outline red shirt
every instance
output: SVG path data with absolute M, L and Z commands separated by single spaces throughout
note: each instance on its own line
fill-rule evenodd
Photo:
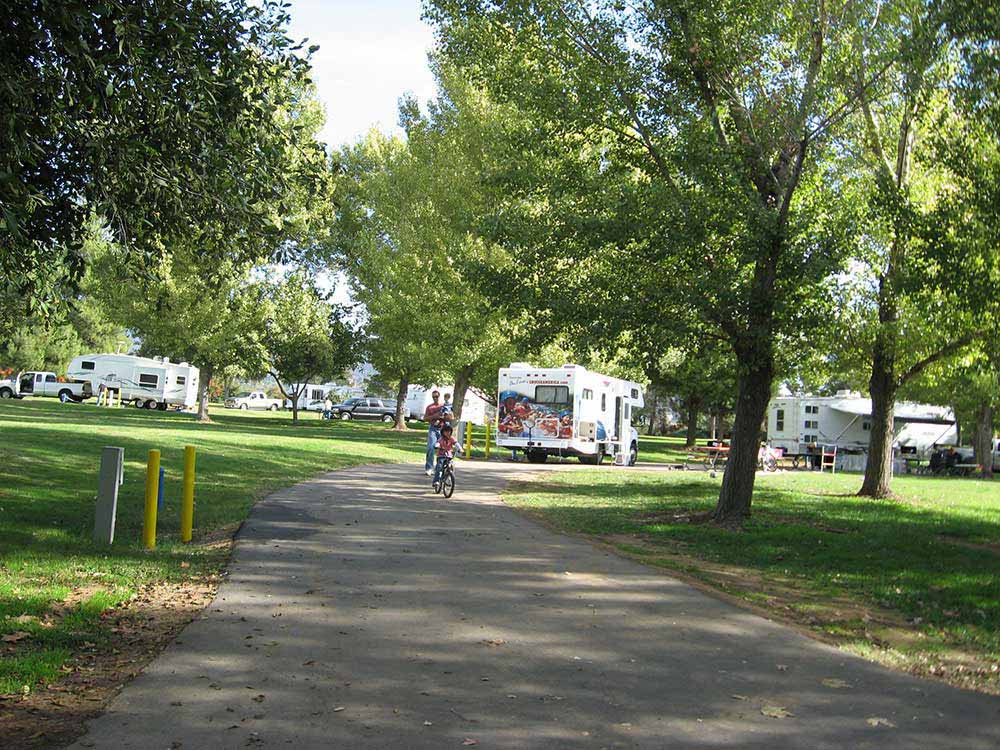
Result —
M 452 457 L 456 441 L 454 437 L 446 437 L 442 436 L 439 440 L 437 444 L 438 451 L 437 454 L 439 457 L 443 456 Z
M 429 423 L 433 423 L 435 415 L 443 408 L 443 404 L 433 404 L 433 403 L 426 408 L 424 416 L 424 421 Z

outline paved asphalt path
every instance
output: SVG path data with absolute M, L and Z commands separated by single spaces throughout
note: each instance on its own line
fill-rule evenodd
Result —
M 496 492 L 518 464 L 459 464 L 457 493 L 450 501 L 429 493 L 429 483 L 416 465 L 369 466 L 329 474 L 274 494 L 256 506 L 240 534 L 229 578 L 220 588 L 215 602 L 96 719 L 74 748 L 196 749 L 275 748 L 313 749 L 428 748 L 836 748 L 997 750 L 1000 746 L 1000 700 L 889 672 L 709 596 L 665 575 L 605 552 L 579 539 L 553 534 L 499 503 Z M 762 715 L 767 706 L 783 708 L 792 715 L 780 719 Z

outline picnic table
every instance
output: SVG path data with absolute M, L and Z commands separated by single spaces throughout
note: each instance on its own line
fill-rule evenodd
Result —
M 715 470 L 719 468 L 723 468 L 728 460 L 728 455 L 731 447 L 727 445 L 717 445 L 715 446 L 695 446 L 691 449 L 692 453 L 688 455 L 688 460 L 700 461 L 707 470 Z

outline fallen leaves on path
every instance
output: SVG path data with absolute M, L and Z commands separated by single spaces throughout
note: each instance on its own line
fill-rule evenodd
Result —
M 788 711 L 786 707 L 770 705 L 766 705 L 761 708 L 760 713 L 765 716 L 772 718 L 785 718 L 795 716 L 792 712 Z
M 888 728 L 895 728 L 896 726 L 893 722 L 883 717 L 868 717 L 865 722 L 870 726 L 875 727 L 881 726 Z
M 826 678 L 821 681 L 822 685 L 829 688 L 835 689 L 852 688 L 853 686 L 849 683 L 841 679 L 835 678 Z

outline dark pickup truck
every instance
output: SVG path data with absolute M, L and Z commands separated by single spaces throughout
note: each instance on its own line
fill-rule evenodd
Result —
M 387 423 L 395 421 L 396 401 L 392 399 L 386 399 L 367 397 L 349 398 L 342 403 L 335 404 L 332 408 L 332 417 L 340 420 L 363 419 L 377 419 Z

